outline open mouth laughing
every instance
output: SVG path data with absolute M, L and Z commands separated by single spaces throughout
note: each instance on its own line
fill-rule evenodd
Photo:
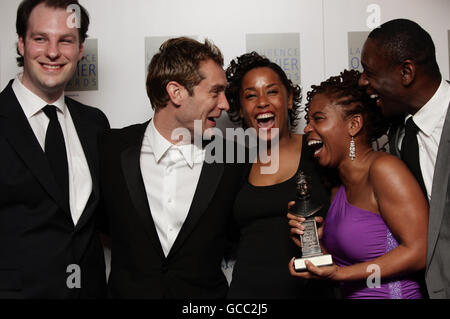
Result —
M 382 105 L 382 100 L 378 93 L 370 93 L 368 92 L 369 95 L 371 99 L 375 100 L 376 105 L 379 107 L 383 106 Z
M 207 121 L 209 125 L 209 126 L 214 127 L 216 127 L 217 123 L 216 122 L 218 118 L 220 118 L 221 115 L 217 115 L 219 116 L 213 116 L 207 117 Z
M 323 147 L 323 143 L 321 140 L 315 139 L 310 139 L 312 140 L 308 140 L 308 146 L 313 148 L 314 150 L 314 157 L 318 157 L 319 156 L 321 152 Z
M 259 128 L 266 129 L 272 128 L 274 126 L 276 117 L 274 113 L 272 112 L 264 112 L 266 113 L 261 113 L 256 116 L 255 118 L 257 122 Z

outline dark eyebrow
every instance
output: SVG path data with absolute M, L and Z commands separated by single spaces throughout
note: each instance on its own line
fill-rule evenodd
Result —
M 48 33 L 44 32 L 31 32 L 30 35 L 31 37 L 36 36 L 43 36 L 47 37 L 49 36 Z M 65 38 L 69 37 L 72 38 L 76 38 L 76 35 L 75 35 L 71 33 L 68 33 L 64 34 L 58 36 L 61 38 Z
M 269 89 L 275 86 L 280 86 L 276 83 L 273 83 L 268 85 L 267 84 L 266 88 Z M 245 88 L 243 91 L 249 90 L 252 91 L 256 91 L 256 88 L 252 87 L 247 87 L 249 88 Z
M 218 85 L 214 85 L 210 90 L 210 92 L 220 91 L 224 91 L 226 87 L 227 86 L 220 84 L 216 84 Z
M 43 37 L 48 37 L 48 34 L 44 32 L 30 32 L 29 34 L 30 38 L 38 36 Z

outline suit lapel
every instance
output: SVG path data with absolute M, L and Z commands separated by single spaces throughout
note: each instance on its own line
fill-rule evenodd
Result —
M 204 162 L 203 166 L 194 196 L 192 202 L 188 215 L 183 225 L 177 238 L 176 239 L 168 257 L 172 256 L 180 248 L 192 231 L 202 215 L 205 213 L 216 191 L 224 171 L 224 164 L 214 162 L 210 164 Z
M 1 95 L 2 105 L 0 109 L 0 127 L 3 128 L 3 134 L 31 172 L 47 192 L 64 211 L 70 217 L 70 213 L 64 203 L 62 195 L 51 170 L 44 152 L 37 139 L 12 89 L 12 80 Z
M 437 155 L 434 173 L 431 199 L 430 206 L 428 236 L 427 267 L 431 260 L 440 230 L 440 227 L 444 213 L 448 190 L 448 185 L 450 178 L 450 166 L 448 163 L 450 156 L 450 105 L 449 105 L 439 145 L 439 149 Z
M 150 236 L 152 244 L 161 257 L 165 259 L 165 256 L 161 246 L 155 225 L 151 214 L 146 191 L 142 176 L 140 164 L 140 157 L 143 138 L 148 123 L 144 124 L 136 136 L 130 136 L 130 141 L 133 141 L 133 144 L 122 152 L 121 159 L 122 167 L 127 188 L 128 188 L 129 194 L 135 208 L 142 221 L 142 225 Z

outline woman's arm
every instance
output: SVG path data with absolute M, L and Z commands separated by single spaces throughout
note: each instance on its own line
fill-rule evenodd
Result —
M 372 164 L 369 173 L 369 182 L 373 189 L 379 208 L 381 216 L 399 243 L 399 246 L 388 253 L 373 260 L 345 267 L 332 266 L 319 268 L 309 264 L 308 268 L 309 272 L 296 273 L 291 262 L 289 267 L 292 275 L 305 278 L 322 278 L 343 281 L 364 280 L 372 273 L 368 271 L 370 265 L 378 265 L 381 277 L 388 277 L 418 271 L 425 267 L 426 255 L 428 220 L 428 205 L 417 182 L 404 163 L 392 156 L 387 155 L 378 157 Z

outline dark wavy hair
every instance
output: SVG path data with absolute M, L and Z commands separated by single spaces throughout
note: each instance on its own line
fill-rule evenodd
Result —
M 380 108 L 376 106 L 374 99 L 371 99 L 364 89 L 359 87 L 358 83 L 361 73 L 355 70 L 345 70 L 338 76 L 333 76 L 326 80 L 319 85 L 312 85 L 312 90 L 307 93 L 307 100 L 305 109 L 306 113 L 306 121 L 309 122 L 308 114 L 311 101 L 317 94 L 323 94 L 330 98 L 336 99 L 335 103 L 341 107 L 345 117 L 348 117 L 355 114 L 359 114 L 363 115 L 364 125 L 363 129 L 366 135 L 368 144 L 370 144 L 382 136 L 385 135 L 390 125 L 389 121 L 383 117 L 382 113 Z
M 292 109 L 288 110 L 289 119 L 291 127 L 295 128 L 297 124 L 299 111 L 300 111 L 302 96 L 301 89 L 298 85 L 294 85 L 280 66 L 255 52 L 251 52 L 242 55 L 231 61 L 230 65 L 226 71 L 226 76 L 228 81 L 228 85 L 225 93 L 229 103 L 230 107 L 228 114 L 229 117 L 232 122 L 246 128 L 247 126 L 240 114 L 241 113 L 240 94 L 242 80 L 246 73 L 255 68 L 262 67 L 268 67 L 277 73 L 288 93 L 293 92 L 293 105 Z
M 223 66 L 223 56 L 219 48 L 207 39 L 202 43 L 194 39 L 185 37 L 179 37 L 170 39 L 164 42 L 157 53 L 153 56 L 148 69 L 148 74 L 146 84 L 147 92 L 154 110 L 158 111 L 166 106 L 170 99 L 166 89 L 167 84 L 171 81 L 176 81 L 185 87 L 191 97 L 194 93 L 194 87 L 198 85 L 205 77 L 200 71 L 200 63 L 211 59 L 222 68 Z

